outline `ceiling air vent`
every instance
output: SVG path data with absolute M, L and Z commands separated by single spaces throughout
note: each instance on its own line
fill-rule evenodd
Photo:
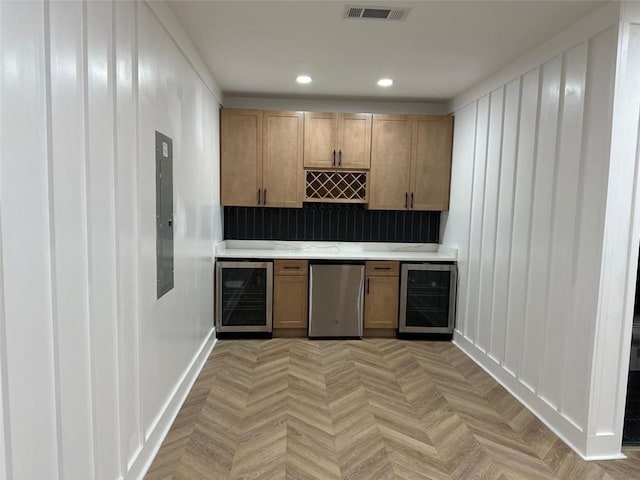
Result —
M 355 6 L 347 6 L 345 10 L 344 18 L 363 19 L 388 20 L 404 20 L 409 11 L 409 8 L 393 8 L 377 7 Z

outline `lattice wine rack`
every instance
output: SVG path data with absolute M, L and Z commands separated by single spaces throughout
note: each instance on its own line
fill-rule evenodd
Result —
M 361 171 L 325 171 L 305 170 L 305 201 L 322 202 L 347 203 L 368 203 L 368 194 L 367 185 L 368 173 Z

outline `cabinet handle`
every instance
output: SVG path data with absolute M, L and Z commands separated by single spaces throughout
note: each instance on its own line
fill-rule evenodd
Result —
M 260 201 L 261 199 L 260 195 L 261 189 L 258 189 L 257 192 L 257 204 L 260 205 Z
M 266 189 L 263 189 L 263 205 L 266 205 Z
M 391 267 L 374 267 L 374 270 L 391 270 Z
M 300 270 L 300 267 L 298 266 L 284 266 L 283 269 L 286 270 Z
M 369 295 L 370 291 L 370 280 L 371 279 L 367 278 L 367 285 L 366 294 Z
M 341 166 L 342 155 L 342 151 L 340 149 L 339 151 L 339 155 L 338 166 Z
M 409 193 L 405 192 L 405 209 L 408 208 L 408 194 Z
M 333 150 L 333 166 L 337 165 L 336 164 L 336 152 L 337 151 Z
M 411 196 L 410 208 L 413 209 L 414 205 L 414 194 L 412 191 Z

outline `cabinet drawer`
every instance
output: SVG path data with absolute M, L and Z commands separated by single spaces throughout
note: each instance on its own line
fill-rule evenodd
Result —
M 275 260 L 275 275 L 308 275 L 308 260 Z
M 366 276 L 399 276 L 399 262 L 393 261 L 367 261 L 366 264 Z

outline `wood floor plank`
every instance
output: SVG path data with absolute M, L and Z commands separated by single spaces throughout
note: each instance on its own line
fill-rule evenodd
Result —
M 504 389 L 455 346 L 446 342 L 402 341 L 394 339 L 372 339 L 353 341 L 315 341 L 286 338 L 270 340 L 231 340 L 219 342 L 194 385 L 145 478 L 149 480 L 575 480 L 640 480 L 640 453 L 633 453 L 625 460 L 586 463 Z

